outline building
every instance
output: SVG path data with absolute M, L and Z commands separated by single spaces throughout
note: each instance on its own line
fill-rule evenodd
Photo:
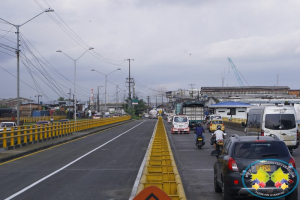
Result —
M 272 96 L 276 97 L 280 96 L 283 97 L 290 96 L 290 92 L 289 94 L 290 88 L 287 86 L 243 86 L 241 87 L 202 87 L 201 89 L 201 93 L 203 96 L 212 97 L 230 97 L 234 98 L 253 97 L 265 97 Z
M 220 103 L 214 104 L 207 107 L 214 112 L 212 113 L 222 116 L 220 117 L 224 117 L 231 118 L 229 117 L 243 119 L 247 119 L 247 114 L 250 109 L 252 106 L 252 105 L 244 103 L 238 102 L 222 102 Z

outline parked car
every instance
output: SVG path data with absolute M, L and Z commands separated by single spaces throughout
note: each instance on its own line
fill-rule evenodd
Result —
M 36 122 L 36 126 L 35 124 L 36 127 L 40 127 L 44 126 L 51 123 L 49 122 L 51 121 L 40 121 Z
M 284 142 L 280 140 L 277 136 L 239 136 L 235 134 L 226 140 L 222 151 L 214 165 L 214 190 L 218 193 L 223 193 L 223 200 L 230 200 L 236 197 L 240 197 L 241 198 L 249 196 L 267 197 L 278 197 L 286 195 L 285 200 L 293 200 L 298 199 L 298 188 L 296 187 L 297 183 L 298 175 L 296 172 L 296 166 L 295 161 Z M 210 155 L 217 156 L 218 152 L 214 149 Z
M 5 126 L 6 127 L 6 131 L 10 131 L 11 129 L 11 127 L 17 127 L 17 124 L 14 122 L 1 122 L 0 125 L 0 131 L 4 131 Z
M 217 126 L 219 125 L 221 126 L 221 130 L 224 132 L 225 132 L 225 128 L 224 123 L 222 119 L 214 119 L 210 122 L 209 127 L 209 132 L 213 132 L 217 130 Z

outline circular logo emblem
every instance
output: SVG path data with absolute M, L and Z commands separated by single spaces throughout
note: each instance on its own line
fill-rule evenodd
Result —
M 266 159 L 264 160 L 257 161 L 251 164 L 243 171 L 242 180 L 243 185 L 246 190 L 253 195 L 261 198 L 268 199 L 275 199 L 284 197 L 288 195 L 294 191 L 297 187 L 299 181 L 299 177 L 296 169 L 291 165 L 281 160 L 275 159 Z

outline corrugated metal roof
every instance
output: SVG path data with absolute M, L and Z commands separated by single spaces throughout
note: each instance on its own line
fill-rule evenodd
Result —
M 222 102 L 208 106 L 211 107 L 251 107 L 252 105 L 250 104 L 238 102 Z

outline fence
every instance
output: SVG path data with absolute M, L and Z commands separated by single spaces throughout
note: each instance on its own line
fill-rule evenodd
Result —
M 5 148 L 10 146 L 21 145 L 49 139 L 52 138 L 58 137 L 78 131 L 81 131 L 97 127 L 115 123 L 128 120 L 132 117 L 130 116 L 122 116 L 120 117 L 107 118 L 99 119 L 90 119 L 82 120 L 75 122 L 75 121 L 60 123 L 49 124 L 38 127 L 36 125 L 26 126 L 21 126 L 14 128 L 12 127 L 9 131 L 4 128 L 4 132 L 0 132 L 0 147 L 2 141 L 2 147 Z
M 20 117 L 20 121 L 22 121 L 24 123 L 34 123 L 40 121 L 50 121 L 50 118 L 53 117 L 54 120 L 57 121 L 55 120 L 65 119 L 66 117 L 64 114 L 63 116 L 49 116 L 33 117 Z M 1 119 L 0 117 L 0 122 L 3 121 L 16 121 L 17 119 L 17 117 L 14 118 L 10 117 L 2 117 Z

